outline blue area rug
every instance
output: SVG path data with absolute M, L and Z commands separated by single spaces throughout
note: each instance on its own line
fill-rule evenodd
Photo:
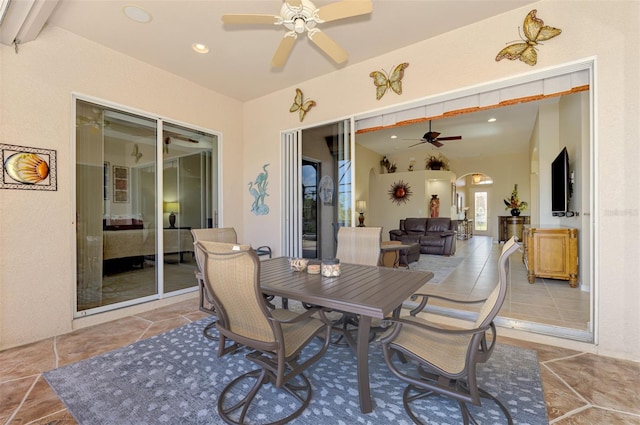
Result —
M 216 358 L 217 342 L 202 337 L 202 329 L 211 319 L 205 319 L 107 353 L 44 373 L 44 377 L 80 424 L 100 425 L 193 424 L 223 424 L 217 413 L 217 396 L 228 382 L 242 373 L 257 367 L 245 358 L 246 350 Z M 313 397 L 309 406 L 292 424 L 390 424 L 409 425 L 413 423 L 402 407 L 402 395 L 405 385 L 392 375 L 384 362 L 380 346 L 373 342 L 370 351 L 370 378 L 374 409 L 372 413 L 362 414 L 359 409 L 355 355 L 348 347 L 330 346 L 325 356 L 305 372 L 313 386 Z M 510 411 L 516 424 L 548 424 L 542 390 L 536 351 L 498 344 L 488 364 L 479 367 L 480 385 L 499 398 Z M 431 424 L 460 424 L 461 420 L 457 403 L 440 397 L 424 400 L 417 411 L 423 411 Z M 479 408 L 472 407 L 480 424 L 506 423 L 495 406 L 489 402 Z M 282 403 L 276 390 L 265 392 L 260 407 L 266 418 Z

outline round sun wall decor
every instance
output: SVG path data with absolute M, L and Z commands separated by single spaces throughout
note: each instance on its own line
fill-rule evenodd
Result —
M 392 184 L 390 189 L 388 192 L 390 196 L 391 201 L 399 205 L 407 202 L 412 194 L 410 186 L 401 180 Z

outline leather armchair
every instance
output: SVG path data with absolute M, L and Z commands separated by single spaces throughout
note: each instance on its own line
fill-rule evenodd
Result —
M 436 218 L 408 218 L 400 220 L 400 228 L 389 231 L 390 239 L 400 241 L 404 244 L 419 244 L 421 253 L 428 254 L 444 255 L 449 256 L 455 254 L 456 244 L 457 220 L 452 220 L 447 217 L 440 217 Z

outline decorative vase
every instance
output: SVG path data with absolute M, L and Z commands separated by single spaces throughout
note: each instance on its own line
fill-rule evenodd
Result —
M 514 209 L 510 209 L 512 210 L 510 211 L 512 216 L 519 216 L 520 214 L 520 210 L 516 208 L 512 208 Z
M 439 213 L 440 199 L 439 201 L 438 196 L 437 194 L 435 195 L 431 195 L 432 197 L 430 200 L 429 206 L 430 212 L 430 217 L 439 217 Z

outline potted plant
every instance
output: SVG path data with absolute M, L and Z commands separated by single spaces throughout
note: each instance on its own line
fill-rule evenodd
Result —
M 528 207 L 528 203 L 524 201 L 520 201 L 518 197 L 518 186 L 516 183 L 509 199 L 503 199 L 506 206 L 505 210 L 510 210 L 511 216 L 519 216 L 521 211 L 525 211 Z
M 449 160 L 445 156 L 440 153 L 436 155 L 428 155 L 425 160 L 425 169 L 432 170 L 449 170 Z

